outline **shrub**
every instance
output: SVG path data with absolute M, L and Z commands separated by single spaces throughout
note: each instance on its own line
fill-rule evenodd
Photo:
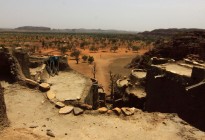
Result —
M 85 62 L 88 58 L 88 56 L 87 55 L 83 55 L 82 58 L 84 61 Z
M 137 51 L 137 53 L 140 49 L 140 47 L 138 46 L 132 46 L 132 51 Z
M 71 57 L 75 57 L 75 59 L 77 63 L 78 64 L 80 52 L 79 50 L 73 50 L 75 51 L 71 52 Z
M 116 46 L 112 46 L 110 49 L 110 51 L 116 52 L 118 49 L 118 47 Z
M 93 56 L 89 56 L 88 59 L 89 64 L 90 64 L 94 61 L 94 57 Z
M 67 52 L 68 48 L 66 47 L 59 47 L 59 51 L 63 54 L 65 54 Z
M 98 51 L 98 48 L 94 46 L 92 46 L 88 49 L 91 51 Z

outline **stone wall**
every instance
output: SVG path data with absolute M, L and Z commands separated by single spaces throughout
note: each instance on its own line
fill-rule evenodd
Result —
M 146 84 L 145 89 L 147 94 L 146 101 L 146 105 L 145 107 L 147 111 L 151 111 L 170 112 L 176 112 L 184 105 L 181 105 L 181 103 L 185 103 L 180 101 L 185 99 L 185 89 L 187 81 L 188 83 L 190 82 L 188 77 L 182 77 L 180 76 L 156 67 L 152 67 L 147 71 Z
M 5 80 L 11 82 L 21 81 L 25 79 L 25 77 L 23 73 L 22 72 L 21 66 L 20 65 L 17 59 L 13 56 L 12 51 L 11 49 L 7 48 L 4 48 L 0 49 L 0 61 L 1 59 L 0 64 L 0 80 Z
M 84 102 L 87 104 L 91 105 L 93 108 L 94 109 L 98 109 L 99 105 L 99 95 L 98 91 L 99 85 L 98 87 L 98 83 L 95 79 L 95 81 L 91 81 L 93 82 L 88 95 L 86 97 Z
M 8 125 L 8 121 L 6 111 L 6 107 L 4 99 L 3 89 L 0 84 L 0 130 L 4 127 Z
M 59 70 L 62 71 L 66 71 L 71 69 L 68 63 L 68 57 L 66 56 L 61 56 L 59 62 Z
M 24 50 L 14 50 L 13 53 L 14 57 L 15 56 L 19 63 L 21 67 L 22 71 L 26 78 L 31 78 L 29 70 L 29 58 L 28 53 Z
M 204 95 L 205 88 L 205 84 L 201 83 L 198 87 L 198 82 L 200 81 L 192 78 L 194 77 L 189 77 L 178 75 L 179 74 L 169 72 L 157 67 L 153 66 L 152 66 L 148 69 L 147 73 L 145 90 L 146 89 L 147 94 L 145 106 L 145 110 L 152 112 L 176 113 L 183 119 L 189 123 L 200 129 L 205 131 L 205 120 L 204 122 L 205 114 L 205 93 Z M 191 73 L 195 73 L 196 69 Z M 195 75 L 197 74 L 191 74 L 193 75 L 191 76 Z M 187 88 L 187 87 L 191 87 L 192 88 Z

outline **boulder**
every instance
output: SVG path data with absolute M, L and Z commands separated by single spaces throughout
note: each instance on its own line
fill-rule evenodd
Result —
M 55 137 L 54 133 L 50 130 L 48 130 L 46 134 L 51 137 Z
M 56 107 L 62 108 L 65 107 L 65 104 L 61 102 L 57 101 L 58 102 L 55 102 Z
M 86 110 L 92 110 L 92 106 L 87 104 L 86 104 L 82 103 L 84 104 L 79 104 L 79 107 Z
M 42 83 L 39 85 L 39 89 L 43 92 L 47 92 L 46 91 L 50 90 L 50 85 L 47 83 Z
M 83 109 L 76 107 L 75 106 L 73 111 L 74 115 L 79 115 L 83 113 L 85 111 Z
M 103 113 L 102 114 L 107 112 L 109 110 L 105 107 L 100 108 L 98 109 L 99 113 Z
M 108 110 L 107 113 L 108 114 L 110 115 L 114 113 L 113 112 L 112 110 Z
M 64 107 L 59 110 L 59 114 L 68 114 L 73 110 L 73 106 L 66 106 Z
M 121 108 L 122 111 L 124 115 L 129 116 L 134 115 L 135 110 L 132 108 L 122 107 L 124 108 Z
M 121 109 L 117 107 L 112 110 L 112 111 L 116 113 L 118 115 L 122 114 L 121 113 Z
M 31 125 L 31 126 L 28 127 L 30 128 L 37 128 L 39 126 L 35 125 Z
M 26 78 L 25 81 L 28 86 L 36 87 L 39 86 L 39 83 L 33 80 L 29 79 Z
M 48 91 L 47 94 L 48 99 L 51 100 L 55 98 L 56 96 L 56 94 L 54 92 L 50 91 Z

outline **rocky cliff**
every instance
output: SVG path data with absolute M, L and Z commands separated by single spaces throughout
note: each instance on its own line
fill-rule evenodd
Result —
M 181 60 L 186 57 L 191 59 L 195 59 L 195 60 L 200 62 L 205 60 L 205 31 L 203 30 L 196 30 L 192 31 L 187 31 L 181 32 L 175 35 L 168 39 L 161 39 L 157 40 L 154 44 L 155 47 L 150 51 L 146 53 L 141 57 L 139 57 L 139 56 L 133 59 L 130 65 L 130 67 L 141 67 L 147 64 L 149 64 L 151 56 L 152 57 L 158 57 L 169 58 L 177 60 Z

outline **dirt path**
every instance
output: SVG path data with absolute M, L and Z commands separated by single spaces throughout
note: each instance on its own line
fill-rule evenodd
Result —
M 134 56 L 129 56 L 107 57 L 103 57 L 102 55 L 100 59 L 100 53 L 99 55 L 95 55 L 95 60 L 97 72 L 96 73 L 96 78 L 99 82 L 104 88 L 106 92 L 109 92 L 109 74 L 110 69 L 112 71 L 111 67 L 109 67 L 110 65 L 111 64 L 116 60 L 124 58 L 129 58 L 127 59 L 128 61 L 126 62 L 130 62 Z M 71 62 L 69 63 L 71 67 L 72 68 L 77 71 L 83 74 L 88 77 L 93 77 L 92 71 L 93 65 L 88 65 L 87 63 L 81 64 L 81 63 L 77 65 L 75 62 Z M 121 63 L 120 62 L 116 65 L 119 65 L 123 67 Z
M 122 76 L 127 75 L 127 73 L 131 70 L 123 70 L 125 65 L 129 63 L 136 55 L 140 55 L 147 51 L 145 50 L 143 50 L 138 53 L 129 52 L 125 52 L 125 49 L 121 49 L 116 53 L 106 52 L 102 53 L 102 52 L 95 53 L 91 53 L 87 50 L 82 52 L 84 54 L 94 56 L 95 61 L 97 69 L 96 75 L 96 79 L 98 80 L 100 84 L 102 84 L 104 88 L 106 93 L 109 93 L 109 82 L 110 76 L 109 78 L 109 73 L 110 69 L 113 73 L 118 73 L 122 75 Z M 93 77 L 92 71 L 93 65 L 90 65 L 81 61 L 79 64 L 76 64 L 75 60 L 69 60 L 69 62 L 68 62 L 71 67 L 72 68 L 82 74 L 88 77 Z M 113 65 L 115 66 L 112 66 Z
M 150 139 L 148 140 L 161 139 L 172 139 L 176 140 L 187 139 L 205 139 L 205 134 L 197 129 L 190 126 L 179 118 L 177 115 L 171 114 L 151 113 L 147 113 L 139 111 L 136 112 L 135 115 L 129 117 L 119 116 L 114 115 L 116 114 L 108 115 L 107 114 L 101 115 L 95 111 L 89 112 L 91 111 L 86 112 L 82 115 L 78 116 L 74 116 L 73 114 L 63 115 L 59 115 L 57 110 L 42 94 L 42 93 L 35 90 L 31 90 L 21 86 L 17 85 L 12 85 L 5 89 L 5 101 L 6 101 L 8 117 L 11 123 L 11 127 L 0 133 L 1 140 L 7 140 L 14 139 L 12 140 L 42 139 L 49 139 L 50 137 L 46 135 L 46 132 L 49 128 L 55 135 L 55 139 L 60 140 L 68 139 L 73 140 L 77 139 L 88 140 L 92 139 L 95 140 L 127 139 L 132 140 L 137 140 L 135 139 L 143 140 Z

